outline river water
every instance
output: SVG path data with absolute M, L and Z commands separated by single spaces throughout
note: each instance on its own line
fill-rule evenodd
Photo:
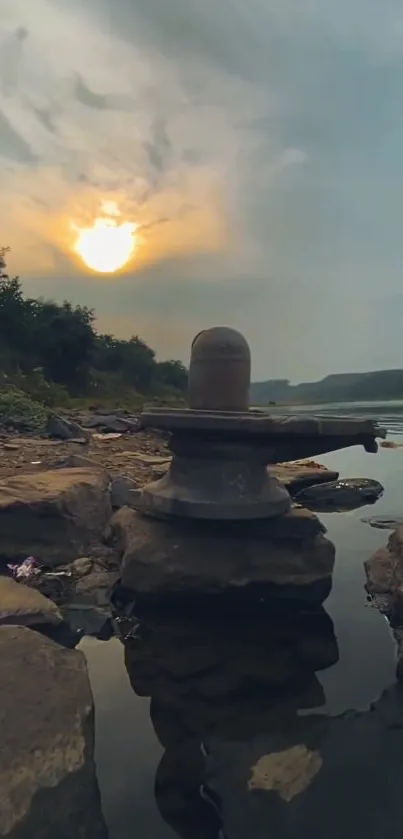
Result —
M 155 706 L 150 716 L 150 694 L 155 683 L 155 674 L 143 666 L 139 677 L 130 672 L 137 691 L 132 688 L 125 665 L 123 645 L 116 639 L 105 643 L 87 639 L 80 644 L 87 657 L 96 705 L 96 761 L 104 815 L 108 824 L 110 839 L 166 839 L 181 836 L 191 839 L 207 839 L 220 835 L 212 825 L 196 828 L 189 813 L 196 812 L 198 806 L 189 796 L 185 806 L 175 787 L 178 772 L 173 772 L 167 782 L 169 805 L 166 800 L 166 790 L 159 780 L 155 791 L 155 779 L 165 751 L 161 744 L 180 738 L 181 720 L 173 720 L 175 705 L 178 716 L 185 707 L 191 724 L 198 730 L 197 716 L 200 711 L 195 700 L 193 721 L 191 701 L 159 701 L 159 712 Z M 332 591 L 324 606 L 334 625 L 339 655 L 338 662 L 317 672 L 316 677 L 324 692 L 320 713 L 337 714 L 349 708 L 364 708 L 395 680 L 395 651 L 388 624 L 379 612 L 368 604 L 365 593 L 363 561 L 388 540 L 388 531 L 376 530 L 360 520 L 374 514 L 403 515 L 403 449 L 380 449 L 377 455 L 366 454 L 363 449 L 353 448 L 321 457 L 321 461 L 344 477 L 370 477 L 379 480 L 385 487 L 385 494 L 374 507 L 343 513 L 319 514 L 336 548 L 336 560 Z M 346 405 L 306 406 L 298 411 L 338 415 L 373 416 L 388 429 L 388 438 L 403 441 L 403 402 Z M 178 676 L 179 694 L 188 696 L 192 677 L 186 681 Z M 214 646 L 214 635 L 204 638 L 205 647 Z M 234 640 L 233 656 L 239 659 L 238 640 Z M 198 649 L 203 640 L 198 637 L 196 644 Z M 206 628 L 211 624 L 206 614 Z

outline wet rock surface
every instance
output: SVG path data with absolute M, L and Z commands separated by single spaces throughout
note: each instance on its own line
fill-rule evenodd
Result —
M 381 595 L 389 597 L 390 608 L 399 609 L 403 606 L 403 527 L 399 527 L 390 535 L 387 546 L 376 551 L 372 557 L 365 561 L 364 566 L 367 580 L 366 587 L 369 594 L 376 596 Z
M 171 523 L 147 518 L 128 508 L 124 508 L 112 516 L 107 535 L 109 543 L 114 546 L 121 558 L 121 574 L 122 584 L 144 598 L 163 598 L 196 595 L 212 595 L 232 591 L 239 595 L 258 588 L 261 594 L 309 599 L 310 593 L 314 598 L 327 596 L 330 587 L 328 583 L 333 570 L 335 550 L 333 544 L 323 536 L 321 524 L 306 511 L 290 513 L 286 525 L 278 520 L 270 531 L 270 521 L 259 522 L 259 528 L 251 529 L 250 522 L 246 527 L 241 523 L 190 523 L 186 526 L 182 521 L 178 527 Z M 280 533 L 278 528 L 285 528 L 287 535 Z M 305 528 L 306 537 L 301 535 Z
M 111 513 L 110 501 L 107 493 L 108 479 L 97 467 L 56 469 L 6 478 L 0 481 L 0 525 L 2 536 L 0 551 L 3 559 L 23 558 L 33 554 L 45 564 L 55 565 L 74 559 L 100 538 L 105 524 Z
M 382 496 L 385 488 L 377 481 L 372 479 L 358 478 L 347 478 L 307 487 L 294 495 L 295 501 L 317 511 L 330 509 L 341 510 L 355 509 L 362 506 L 374 503 Z
M 2 746 L 0 756 L 0 835 L 9 839 L 54 839 L 59 836 L 65 839 L 107 839 L 107 830 L 103 819 L 93 757 L 94 743 L 93 701 L 84 656 L 79 652 L 65 649 L 47 638 L 26 628 L 0 627 L 0 718 Z
M 396 676 L 399 682 L 403 684 L 403 527 L 399 527 L 390 535 L 387 545 L 377 550 L 364 564 L 366 576 L 366 588 L 372 604 L 387 617 L 392 635 L 396 646 Z
M 403 525 L 403 516 L 393 516 L 381 515 L 379 516 L 374 516 L 363 518 L 362 517 L 361 521 L 368 524 L 372 527 L 378 529 L 393 530 Z

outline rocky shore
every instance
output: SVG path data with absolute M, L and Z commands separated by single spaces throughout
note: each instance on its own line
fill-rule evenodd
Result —
M 228 594 L 237 601 L 247 593 L 297 601 L 303 605 L 321 604 L 330 590 L 335 550 L 316 514 L 297 503 L 283 519 L 262 524 L 251 539 L 238 523 L 231 524 L 232 534 L 205 526 L 203 531 L 182 528 L 180 534 L 167 523 L 142 517 L 137 510 L 139 490 L 144 484 L 164 474 L 171 460 L 166 436 L 143 430 L 137 416 L 96 417 L 53 418 L 46 436 L 0 433 L 0 645 L 2 658 L 0 716 L 3 730 L 7 731 L 1 765 L 0 836 L 10 839 L 52 839 L 57 835 L 69 839 L 106 839 L 94 766 L 94 708 L 84 656 L 75 649 L 84 634 L 106 640 L 114 635 L 129 638 L 134 625 L 130 617 L 136 597 L 153 605 L 162 597 L 176 603 L 179 596 Z M 304 489 L 337 481 L 338 475 L 313 461 L 276 465 L 275 474 L 295 499 Z

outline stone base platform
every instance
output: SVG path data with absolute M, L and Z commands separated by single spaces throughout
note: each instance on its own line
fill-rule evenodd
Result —
M 171 522 L 152 519 L 128 508 L 122 508 L 112 517 L 106 538 L 117 549 L 121 559 L 121 583 L 134 592 L 138 598 L 149 601 L 170 601 L 224 594 L 239 600 L 250 595 L 259 598 L 274 596 L 307 604 L 323 602 L 330 590 L 335 554 L 334 545 L 323 535 L 324 528 L 314 514 L 306 510 L 296 509 L 281 518 L 254 523 L 236 522 L 181 522 L 176 525 Z

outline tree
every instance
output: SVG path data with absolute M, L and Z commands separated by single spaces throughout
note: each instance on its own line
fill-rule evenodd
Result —
M 93 327 L 94 314 L 88 307 L 74 306 L 66 300 L 61 306 L 51 301 L 31 300 L 32 312 L 32 323 L 31 327 L 32 349 L 38 362 L 42 367 L 47 378 L 68 388 L 71 392 L 79 391 L 87 384 L 95 339 L 95 333 Z
M 96 338 L 93 359 L 93 364 L 96 369 L 118 375 L 125 383 L 141 392 L 149 390 L 156 365 L 154 351 L 143 341 L 138 336 L 134 336 L 127 341 L 118 339 L 110 335 L 101 335 Z
M 155 378 L 156 383 L 166 387 L 170 387 L 182 392 L 186 390 L 187 386 L 188 376 L 186 368 L 180 361 L 174 360 L 167 360 L 169 361 L 160 362 L 156 365 Z
M 7 361 L 4 366 L 8 368 L 23 368 L 28 362 L 31 347 L 30 342 L 30 326 L 32 318 L 32 308 L 30 302 L 24 298 L 19 277 L 10 277 L 6 271 L 5 255 L 9 249 L 0 247 L 0 349 L 3 360 L 6 356 Z
M 135 335 L 128 340 L 118 339 L 111 335 L 97 335 L 94 329 L 94 312 L 87 307 L 75 306 L 66 301 L 61 305 L 53 301 L 25 297 L 18 277 L 11 278 L 7 273 L 6 258 L 9 248 L 0 247 L 0 372 L 24 374 L 37 373 L 39 367 L 45 388 L 48 383 L 61 384 L 72 396 L 88 390 L 91 380 L 95 383 L 94 371 L 101 374 L 100 379 L 107 379 L 105 391 L 112 382 L 145 394 L 161 386 L 185 390 L 187 377 L 186 371 L 180 361 L 156 362 L 154 351 L 141 339 Z

